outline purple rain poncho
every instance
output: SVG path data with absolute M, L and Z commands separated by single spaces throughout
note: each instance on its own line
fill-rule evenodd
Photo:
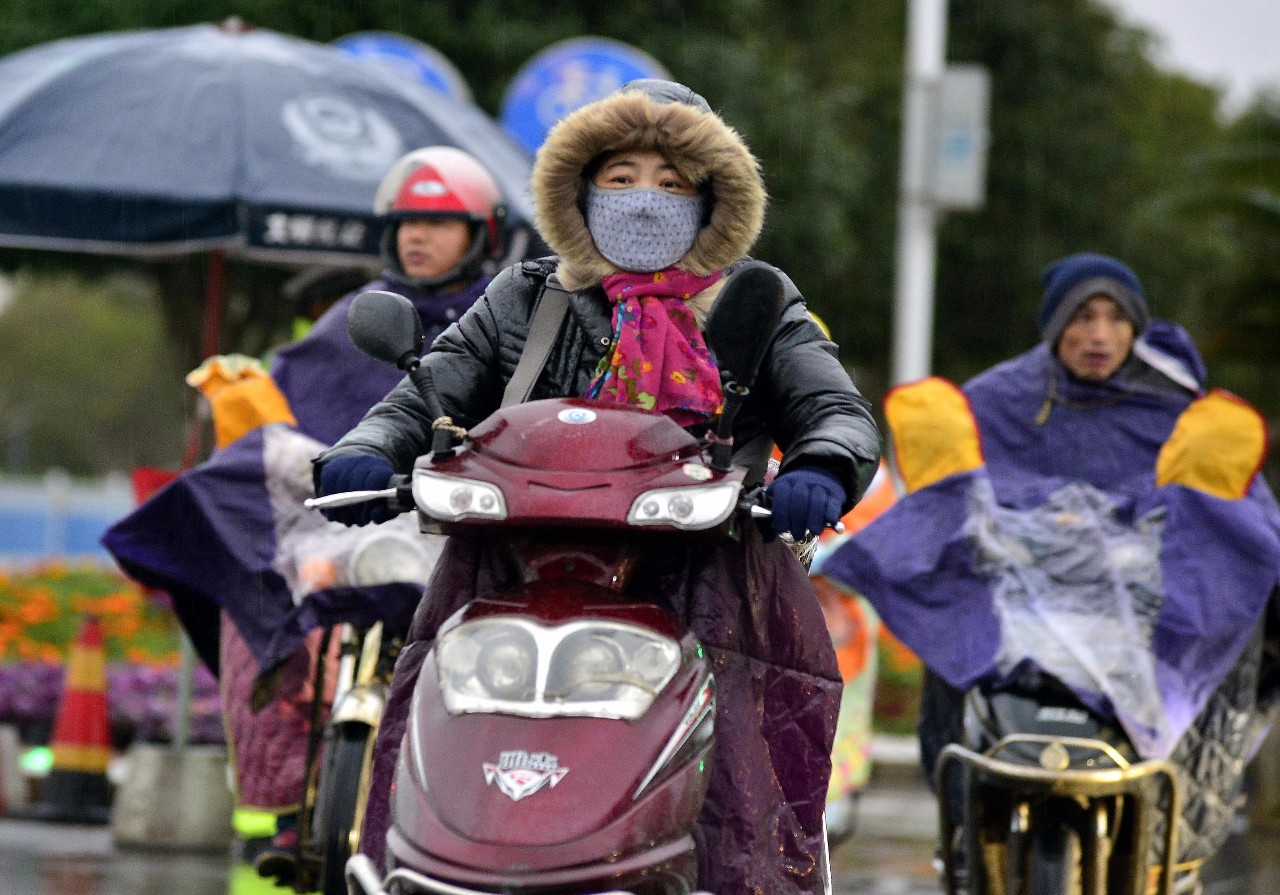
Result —
M 1086 704 L 1119 720 L 1144 757 L 1166 757 L 1245 649 L 1280 578 L 1280 509 L 1260 477 L 1242 500 L 1226 500 L 1180 485 L 1155 486 L 1156 458 L 1180 413 L 1198 396 L 1205 368 L 1183 330 L 1156 320 L 1119 373 L 1101 385 L 1072 380 L 1044 344 L 973 379 L 964 388 L 979 428 L 985 465 L 913 492 L 826 557 L 817 572 L 868 597 L 890 629 L 950 686 L 961 689 L 1013 675 L 1031 663 L 1062 677 Z M 1035 578 L 1058 555 L 1057 580 L 1079 580 L 1067 607 L 1042 598 L 1049 590 Z M 1114 588 L 1099 594 L 1100 577 Z M 1109 635 L 1127 629 L 1128 642 Z
M 311 459 L 325 446 L 281 422 L 258 427 L 215 453 L 204 463 L 182 474 L 105 532 L 102 543 L 128 575 L 144 584 L 169 592 L 180 615 L 220 606 L 235 625 L 264 674 L 289 657 L 312 629 L 344 622 L 366 625 L 381 620 L 391 629 L 404 631 L 421 595 L 421 584 L 398 583 L 359 588 L 343 584 L 341 574 L 360 541 L 385 527 L 354 529 L 327 521 L 318 513 L 304 509 L 301 502 L 311 495 Z M 338 585 L 316 589 L 300 573 L 300 566 L 310 556 L 323 557 L 339 571 Z M 421 537 L 411 517 L 400 517 L 385 525 L 423 544 L 432 566 L 442 539 Z M 217 650 L 217 626 L 209 630 L 189 630 L 202 655 Z
M 381 620 L 391 631 L 404 631 L 420 598 L 422 584 L 396 583 L 361 588 L 341 584 L 351 556 L 362 540 L 379 531 L 395 530 L 423 546 L 425 561 L 433 566 L 442 538 L 424 538 L 407 516 L 373 529 L 351 530 L 301 506 L 311 494 L 311 458 L 324 446 L 281 422 L 258 427 L 215 453 L 207 462 L 188 470 L 107 531 L 102 542 L 127 574 L 140 582 L 168 592 L 202 659 L 220 674 L 226 730 L 234 758 L 237 801 L 242 805 L 281 812 L 296 810 L 304 784 L 317 629 L 346 621 L 364 627 Z M 301 568 L 310 559 L 319 559 L 337 572 L 338 585 L 318 589 Z
M 388 270 L 382 277 L 338 300 L 317 322 L 307 336 L 279 350 L 272 364 L 271 375 L 288 401 L 302 432 L 330 446 L 358 423 L 373 405 L 382 400 L 404 377 L 394 366 L 368 357 L 357 350 L 348 338 L 346 326 L 348 308 L 360 292 L 371 290 L 389 291 L 410 298 L 420 315 L 427 346 L 482 295 L 490 277 L 485 275 L 456 292 L 431 291 L 409 286 Z
M 274 424 L 253 430 L 183 475 L 109 530 L 102 541 L 126 572 L 143 583 L 168 591 L 199 655 L 212 670 L 223 673 L 224 711 L 236 758 L 237 797 L 243 805 L 290 811 L 297 804 L 306 757 L 309 688 L 316 645 L 310 632 L 346 621 L 365 627 L 381 620 L 391 632 L 404 632 L 421 597 L 421 584 L 398 583 L 367 587 L 337 586 L 314 590 L 301 580 L 298 567 L 308 555 L 321 556 L 341 568 L 371 529 L 359 531 L 329 522 L 301 505 L 312 492 L 310 459 L 348 430 L 402 378 L 398 369 L 360 354 L 346 335 L 346 313 L 358 291 L 340 299 L 304 338 L 280 350 L 273 364 L 273 377 L 297 418 L 297 428 Z M 452 293 L 415 289 L 389 273 L 363 287 L 400 293 L 415 303 L 428 343 L 474 302 L 489 280 L 485 276 Z M 433 562 L 441 539 L 422 539 L 409 516 L 386 524 L 424 545 Z M 223 618 L 236 630 L 218 635 Z M 265 702 L 269 708 L 254 712 L 250 705 Z M 224 657 L 235 667 L 219 669 Z

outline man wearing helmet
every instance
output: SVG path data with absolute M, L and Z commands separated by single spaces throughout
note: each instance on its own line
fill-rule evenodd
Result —
M 382 180 L 375 197 L 374 212 L 387 223 L 382 242 L 383 274 L 332 304 L 304 337 L 280 349 L 271 365 L 271 375 L 289 403 L 299 431 L 329 445 L 355 425 L 401 378 L 398 370 L 360 354 L 345 332 L 348 308 L 358 293 L 373 289 L 394 292 L 407 297 L 417 309 L 428 342 L 459 318 L 486 289 L 502 251 L 501 237 L 504 214 L 501 191 L 491 174 L 470 155 L 454 147 L 432 146 L 410 152 L 395 163 Z M 262 772 L 280 768 L 281 754 L 306 747 L 306 738 L 296 736 L 297 726 L 282 726 L 283 736 L 262 737 L 262 716 L 248 713 L 249 695 L 258 668 L 224 663 L 224 693 L 234 696 L 227 708 L 228 725 L 237 749 L 238 794 L 256 807 L 280 811 L 277 836 L 255 861 L 260 874 L 290 881 L 294 872 L 297 838 L 295 806 L 303 782 L 289 774 Z M 224 625 L 223 650 L 237 634 Z M 310 662 L 294 654 L 293 664 Z
M 453 147 L 435 146 L 414 150 L 397 161 L 384 177 L 375 197 L 374 210 L 387 223 L 382 242 L 383 271 L 381 276 L 335 303 L 304 338 L 279 350 L 270 372 L 288 400 L 303 433 L 330 444 L 351 428 L 400 380 L 399 371 L 359 354 L 346 335 L 347 310 L 358 292 L 374 289 L 404 294 L 418 309 L 428 344 L 480 296 L 495 271 L 495 262 L 501 257 L 504 210 L 501 193 L 493 177 L 471 155 Z

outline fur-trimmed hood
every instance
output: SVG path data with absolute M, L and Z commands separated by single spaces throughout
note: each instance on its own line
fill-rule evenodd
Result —
M 669 81 L 643 80 L 631 82 L 609 96 L 575 110 L 553 127 L 536 157 L 532 175 L 532 195 L 537 229 L 549 247 L 560 257 L 557 276 L 566 288 L 579 289 L 594 285 L 619 269 L 599 254 L 583 216 L 585 188 L 584 169 L 602 153 L 624 149 L 653 149 L 661 153 L 682 175 L 709 194 L 712 205 L 709 219 L 677 266 L 702 276 L 727 267 L 748 253 L 763 227 L 766 198 L 760 166 L 738 133 L 714 113 L 703 98 L 685 86 Z

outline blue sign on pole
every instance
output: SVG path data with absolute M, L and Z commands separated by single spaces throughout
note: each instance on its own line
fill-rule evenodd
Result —
M 518 71 L 503 100 L 500 120 L 510 133 L 531 152 L 536 152 L 552 126 L 571 111 L 607 95 L 630 80 L 641 78 L 670 79 L 669 73 L 651 56 L 627 44 L 607 38 L 583 37 L 558 42 L 539 52 Z
M 461 73 L 450 60 L 434 48 L 406 36 L 388 32 L 358 32 L 333 40 L 332 45 L 352 57 L 388 69 L 461 102 L 472 103 L 473 99 L 468 85 Z

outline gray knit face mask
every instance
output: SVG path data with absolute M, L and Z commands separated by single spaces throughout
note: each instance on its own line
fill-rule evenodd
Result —
M 701 226 L 705 201 L 703 195 L 683 195 L 652 188 L 605 189 L 589 183 L 586 210 L 587 226 L 597 248 L 606 259 L 624 271 L 635 272 L 655 272 L 673 265 L 689 251 Z

